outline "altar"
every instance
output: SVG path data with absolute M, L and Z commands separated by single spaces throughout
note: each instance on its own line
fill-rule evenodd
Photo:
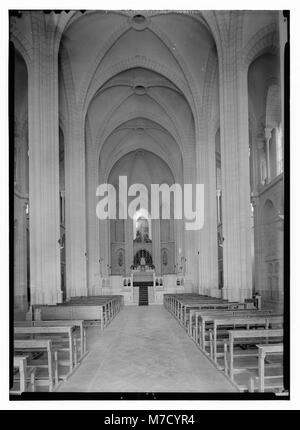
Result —
M 137 269 L 136 270 L 132 270 L 133 282 L 133 286 L 142 286 L 140 285 L 149 286 L 153 286 L 154 282 L 155 271 L 154 270 L 145 268 L 145 270 Z

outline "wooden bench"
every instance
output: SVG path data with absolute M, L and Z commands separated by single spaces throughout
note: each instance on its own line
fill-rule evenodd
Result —
M 177 319 L 179 313 L 180 301 L 186 299 L 200 299 L 204 300 L 206 299 L 211 300 L 212 298 L 208 296 L 205 296 L 192 293 L 185 293 L 183 294 L 164 294 L 164 305 L 168 311 L 169 310 Z M 219 300 L 221 299 L 217 299 L 215 300 Z
M 227 303 L 227 302 L 220 299 L 206 297 L 202 297 L 198 296 L 199 297 L 189 298 L 174 298 L 174 303 L 172 312 L 176 319 L 183 325 L 184 325 L 186 310 L 189 307 L 197 307 L 197 306 L 211 303 L 214 304 L 223 303 Z
M 103 296 L 92 296 L 88 297 L 84 297 L 72 298 L 71 301 L 55 306 L 38 305 L 34 307 L 35 320 L 39 319 L 44 320 L 84 320 L 86 324 L 100 325 L 101 330 L 105 330 L 104 329 L 121 309 L 123 305 L 123 296 L 111 296 L 107 297 Z
M 228 333 L 229 338 L 224 341 L 224 370 L 226 375 L 235 383 L 235 375 L 240 374 L 248 374 L 252 376 L 248 378 L 251 386 L 250 380 L 254 381 L 253 376 L 253 372 L 259 368 L 259 351 L 258 346 L 269 346 L 270 343 L 281 343 L 283 339 L 283 329 L 267 329 L 263 330 L 230 330 Z M 241 346 L 252 346 L 248 349 L 242 349 Z M 244 384 L 243 389 L 249 388 L 249 384 Z
M 14 323 L 14 327 L 29 327 L 38 326 L 55 327 L 59 326 L 63 327 L 65 326 L 78 328 L 78 332 L 76 331 L 73 332 L 73 337 L 79 345 L 76 348 L 78 355 L 76 358 L 76 362 L 81 361 L 87 353 L 86 327 L 84 325 L 84 320 L 40 320 L 38 321 L 18 321 Z M 78 334 L 78 336 L 75 335 Z
M 281 356 L 281 363 L 283 359 L 283 343 L 278 343 L 280 344 L 257 345 L 258 351 L 258 377 L 253 376 L 250 380 L 250 392 L 255 392 L 257 384 L 258 386 L 258 391 L 263 393 L 266 389 L 271 391 L 277 390 L 282 391 L 284 390 L 283 379 L 283 374 L 278 374 L 266 375 L 265 369 L 266 365 L 266 358 L 271 356 Z M 267 365 L 269 368 L 271 363 L 270 362 Z M 282 370 L 282 363 L 279 365 Z
M 79 305 L 73 304 L 75 305 L 41 306 L 39 307 L 41 315 L 41 320 L 84 320 L 86 324 L 88 322 L 92 322 L 95 324 L 99 324 L 102 331 L 106 325 L 104 320 L 105 316 L 105 312 L 103 312 L 103 306 L 97 305 Z
M 211 301 L 199 302 L 189 303 L 191 302 L 183 303 L 182 308 L 182 325 L 186 328 L 188 327 L 187 326 L 190 321 L 190 311 L 192 310 L 211 309 L 244 309 L 244 305 L 243 303 L 235 302 L 216 302 L 212 300 Z
M 189 313 L 189 317 L 186 328 L 190 336 L 194 338 L 193 333 L 193 326 L 195 329 L 198 324 L 197 319 L 198 312 L 207 311 L 213 311 L 217 312 L 224 313 L 228 315 L 237 315 L 241 313 L 248 312 L 254 312 L 258 310 L 254 309 L 245 309 L 243 303 L 233 302 L 220 303 L 210 302 L 199 304 L 197 306 L 188 308 Z M 198 332 L 198 326 L 197 330 Z
M 196 299 L 192 300 L 188 299 L 184 299 L 178 300 L 178 302 L 177 315 L 175 315 L 180 323 L 184 326 L 185 324 L 187 310 L 191 308 L 196 308 L 202 305 L 215 304 L 222 304 L 227 303 L 224 301 L 219 299 L 207 298 L 198 299 L 200 298 Z
M 82 298 L 79 297 L 73 298 L 65 305 L 70 306 L 80 306 L 84 305 L 89 306 L 93 306 L 97 305 L 102 306 L 103 313 L 104 327 L 112 320 L 121 309 L 124 300 L 123 296 L 90 296 Z
M 265 313 L 260 311 L 246 310 L 233 310 L 235 311 L 229 310 L 205 310 L 197 312 L 196 317 L 196 324 L 195 328 L 196 336 L 196 343 L 199 342 L 199 346 L 206 352 L 206 345 L 209 345 L 211 354 L 212 352 L 211 344 L 212 338 L 212 333 L 214 321 L 217 318 L 222 318 L 226 319 L 240 316 L 243 317 L 255 317 L 257 316 L 266 317 L 270 315 L 269 310 Z M 206 340 L 207 336 L 209 339 L 208 343 Z
M 28 357 L 27 355 L 23 356 L 17 356 L 15 355 L 13 359 L 14 374 L 13 377 L 14 382 L 13 387 L 10 391 L 10 394 L 20 394 L 27 391 L 35 392 L 35 374 L 36 368 L 27 364 Z M 14 388 L 15 382 L 19 385 L 19 389 Z M 17 373 L 14 373 L 16 369 Z
M 226 316 L 213 318 L 212 345 L 212 352 L 211 356 L 217 364 L 217 358 L 224 355 L 224 349 L 222 353 L 218 353 L 217 351 L 218 335 L 221 339 L 219 344 L 223 345 L 224 339 L 224 335 L 227 339 L 228 335 L 228 331 L 232 329 L 234 330 L 238 327 L 243 330 L 255 329 L 262 328 L 268 329 L 271 324 L 279 325 L 283 326 L 283 316 L 273 315 L 263 316 L 261 315 L 257 316 L 252 314 L 245 317 L 241 315 L 230 317 L 230 318 Z
M 70 326 L 36 326 L 30 327 L 26 326 L 20 327 L 14 327 L 15 340 L 21 339 L 25 339 L 32 338 L 30 339 L 45 338 L 50 338 L 53 346 L 57 352 L 67 353 L 69 359 L 59 359 L 58 364 L 65 367 L 66 365 L 69 369 L 69 373 L 68 371 L 67 374 L 60 372 L 59 377 L 62 379 L 66 379 L 72 372 L 74 367 L 77 366 L 77 344 L 74 340 L 73 334 L 75 329 L 74 325 Z
M 207 334 L 209 337 L 209 329 L 213 327 L 213 317 L 224 317 L 237 316 L 241 315 L 245 317 L 248 316 L 267 316 L 273 313 L 271 310 L 259 311 L 256 309 L 234 309 L 236 310 L 228 309 L 223 309 L 221 310 L 197 310 L 193 311 L 195 324 L 191 329 L 191 335 L 197 344 L 199 344 L 202 349 L 205 349 L 205 341 Z M 193 318 L 193 315 L 190 316 Z
M 46 368 L 48 375 L 45 380 L 42 376 L 40 379 L 36 371 L 36 385 L 45 385 L 45 384 L 49 386 L 49 391 L 53 391 L 58 384 L 58 370 L 57 351 L 53 347 L 51 340 L 39 339 L 40 340 L 33 339 L 35 340 L 14 340 L 14 353 L 17 355 L 26 355 L 30 366 L 37 368 L 35 369 L 42 368 L 42 369 Z M 35 351 L 46 355 L 46 359 L 47 363 L 43 364 L 30 359 L 30 353 L 35 353 Z

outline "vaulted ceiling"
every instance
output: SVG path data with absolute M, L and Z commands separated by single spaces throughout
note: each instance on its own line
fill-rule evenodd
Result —
M 89 144 L 94 147 L 100 160 L 99 167 L 107 168 L 107 160 L 113 161 L 131 151 L 140 148 L 158 154 L 172 169 L 174 176 L 178 176 L 185 158 L 185 152 L 193 152 L 195 145 L 195 99 L 201 97 L 208 57 L 214 45 L 213 39 L 200 14 L 154 13 L 132 13 L 98 11 L 83 14 L 75 14 L 68 27 L 62 36 L 61 49 L 68 60 L 74 87 L 75 98 L 86 113 L 86 122 L 91 138 Z

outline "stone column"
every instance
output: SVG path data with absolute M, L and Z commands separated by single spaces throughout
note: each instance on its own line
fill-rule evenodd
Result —
M 183 267 L 181 270 L 180 267 L 182 266 L 181 261 L 182 257 L 184 257 L 183 235 L 183 220 L 174 220 L 174 242 L 175 246 L 174 253 L 175 264 L 177 265 L 177 272 L 179 271 L 180 274 L 184 273 L 183 272 Z
M 90 128 L 86 125 L 86 139 L 87 149 L 86 153 L 87 171 L 87 191 L 86 195 L 87 213 L 87 259 L 86 257 L 87 265 L 87 282 L 89 295 L 93 295 L 93 291 L 96 291 L 100 284 L 100 272 L 99 261 L 100 257 L 99 252 L 99 223 L 96 214 L 96 210 L 97 200 L 96 193 L 98 177 L 98 172 L 97 151 L 91 137 Z
M 204 184 L 204 224 L 199 233 L 200 238 L 199 243 L 199 294 L 207 294 L 216 297 L 220 297 L 220 291 L 218 288 L 218 259 L 217 236 L 217 210 L 216 187 L 216 172 L 215 149 L 215 144 L 214 139 L 209 139 L 199 144 L 199 183 Z
M 86 185 L 86 164 L 85 143 L 84 128 L 76 107 L 74 105 L 73 110 L 75 111 L 73 115 L 70 119 L 69 133 L 67 137 L 69 147 L 66 156 L 66 184 L 65 188 L 66 196 L 66 242 L 67 240 L 66 255 L 67 289 L 67 297 L 84 296 L 88 295 L 87 280 L 87 262 L 89 257 L 88 253 L 87 244 Z M 95 204 L 94 213 L 96 218 L 96 206 Z M 95 190 L 95 202 L 96 200 L 96 188 Z
M 18 310 L 22 311 L 27 310 L 27 241 L 26 234 L 27 236 L 26 227 L 26 199 L 15 192 L 14 213 L 15 211 L 14 236 L 14 307 Z
M 185 219 L 184 222 L 184 242 L 185 248 L 184 255 L 186 259 L 185 266 L 185 292 L 198 292 L 198 265 L 199 257 L 198 253 L 199 247 L 198 237 L 199 231 L 186 230 L 185 225 Z M 193 184 L 193 192 L 194 194 L 196 189 L 195 185 L 197 181 L 197 167 L 195 164 L 195 154 L 191 151 L 186 157 L 184 161 L 184 169 L 183 184 Z M 202 230 L 200 230 L 201 235 Z M 184 197 L 184 191 L 183 194 Z
M 247 70 L 242 63 L 242 19 L 243 13 L 238 11 L 220 11 L 218 15 L 218 24 L 221 35 L 218 41 L 220 100 L 220 124 L 222 171 L 222 186 L 223 232 L 224 240 L 223 245 L 224 255 L 223 259 L 224 269 L 224 298 L 231 300 L 244 300 L 252 295 L 251 239 L 251 216 L 250 193 L 249 158 L 248 92 L 247 83 Z M 230 22 L 230 28 L 227 28 L 228 18 Z
M 47 15 L 36 11 L 31 13 L 33 50 L 32 51 L 32 61 L 28 76 L 28 110 L 29 132 L 29 202 L 30 224 L 30 276 L 31 304 L 55 304 L 62 301 L 60 266 L 60 246 L 58 242 L 60 235 L 59 180 L 59 130 L 58 107 L 58 44 L 56 28 L 52 15 Z
M 214 297 L 220 297 L 220 291 L 218 288 L 218 263 L 217 230 L 216 183 L 216 166 L 215 141 L 216 131 L 215 118 L 218 113 L 218 83 L 217 74 L 218 66 L 216 53 L 213 48 L 208 55 L 204 77 L 203 91 L 198 104 L 201 108 L 196 129 L 196 148 L 197 170 L 197 182 L 204 185 L 204 225 L 197 235 L 198 289 L 199 294 L 208 294 Z
M 266 151 L 267 169 L 267 182 L 270 182 L 271 178 L 270 161 L 270 141 L 272 136 L 271 129 L 267 128 L 265 128 L 265 133 Z
M 126 276 L 129 276 L 131 271 L 130 266 L 133 265 L 133 220 L 129 217 L 124 221 L 125 237 L 125 260 L 126 266 L 125 264 L 126 272 Z
M 153 263 L 155 266 L 155 274 L 157 275 L 161 275 L 162 273 L 161 260 L 161 236 L 160 232 L 161 226 L 161 220 L 152 220 L 152 251 Z
M 26 218 L 26 209 L 28 201 L 28 150 L 26 142 L 27 132 L 27 127 L 20 127 L 19 121 L 15 121 L 15 134 L 14 138 L 15 156 L 15 164 L 14 201 L 14 308 L 19 311 L 27 310 L 27 243 Z

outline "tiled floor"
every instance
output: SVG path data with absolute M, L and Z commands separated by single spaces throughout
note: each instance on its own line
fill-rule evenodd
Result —
M 70 392 L 231 392 L 236 391 L 223 375 L 218 371 L 214 367 L 195 345 L 175 319 L 160 305 L 151 306 L 127 306 L 118 314 L 105 331 L 101 333 L 98 327 L 88 328 L 88 346 L 90 352 L 70 379 L 60 387 L 59 391 Z

